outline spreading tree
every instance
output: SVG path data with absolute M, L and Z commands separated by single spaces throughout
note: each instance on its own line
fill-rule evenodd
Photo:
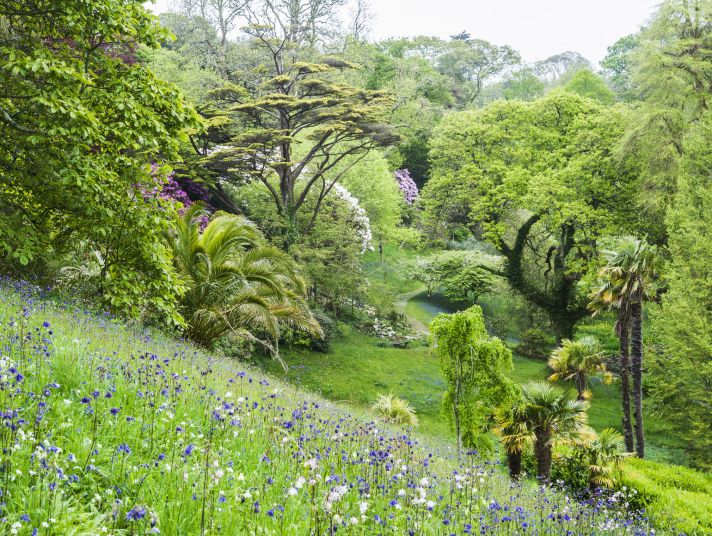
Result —
M 568 92 L 552 92 L 546 98 L 529 103 L 519 101 L 497 102 L 481 110 L 454 114 L 446 118 L 437 130 L 432 144 L 433 176 L 422 192 L 425 222 L 433 239 L 445 240 L 465 227 L 471 234 L 484 237 L 496 247 L 505 261 L 501 269 L 489 269 L 507 280 L 513 289 L 547 313 L 558 339 L 572 338 L 574 324 L 586 315 L 586 289 L 581 284 L 597 267 L 598 240 L 603 234 L 631 225 L 635 215 L 622 200 L 631 198 L 636 182 L 635 168 L 615 156 L 615 148 L 623 133 L 623 116 L 615 109 L 607 109 L 590 100 Z

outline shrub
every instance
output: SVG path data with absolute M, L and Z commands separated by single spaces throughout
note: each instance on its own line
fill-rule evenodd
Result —
M 532 359 L 544 360 L 548 359 L 550 353 L 553 346 L 553 341 L 551 337 L 541 330 L 536 328 L 525 330 L 521 337 L 521 341 L 516 348 L 516 353 L 524 357 Z
M 374 411 L 385 420 L 388 422 L 413 426 L 417 425 L 418 421 L 415 413 L 415 409 L 406 401 L 397 397 L 392 393 L 385 395 L 379 395 L 378 400 L 372 405 Z
M 626 461 L 619 487 L 631 489 L 636 491 L 634 500 L 629 501 L 633 507 L 645 508 L 648 514 L 659 527 L 670 530 L 678 531 L 691 535 L 712 533 L 712 476 L 685 467 L 670 465 L 643 459 L 633 458 Z

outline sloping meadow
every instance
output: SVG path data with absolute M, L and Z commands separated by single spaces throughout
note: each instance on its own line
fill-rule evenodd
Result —
M 220 357 L 213 358 L 184 342 L 55 300 L 45 299 L 38 290 L 22 283 L 0 283 L 0 533 L 36 535 L 95 534 L 299 534 L 647 534 L 651 530 L 643 518 L 625 510 L 626 497 L 619 493 L 596 497 L 580 504 L 555 488 L 511 485 L 498 464 L 484 461 L 471 452 L 459 460 L 447 444 L 424 443 L 409 430 L 387 426 L 354 409 L 338 406 L 242 367 L 240 363 Z

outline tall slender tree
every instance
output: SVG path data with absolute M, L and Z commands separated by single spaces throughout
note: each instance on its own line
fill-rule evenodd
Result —
M 638 457 L 644 457 L 644 428 L 642 403 L 643 399 L 642 379 L 643 375 L 643 335 L 642 331 L 643 309 L 643 302 L 648 301 L 655 296 L 657 288 L 656 282 L 659 276 L 657 265 L 657 249 L 643 241 L 629 236 L 620 240 L 617 248 L 603 252 L 608 262 L 601 272 L 601 276 L 607 281 L 597 295 L 597 299 L 623 311 L 624 318 L 629 319 L 630 338 L 631 372 L 633 383 L 633 397 L 635 421 L 634 431 L 635 435 L 635 451 Z

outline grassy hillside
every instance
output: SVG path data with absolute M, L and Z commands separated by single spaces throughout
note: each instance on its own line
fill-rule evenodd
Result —
M 45 301 L 25 286 L 0 286 L 0 406 L 2 410 L 0 481 L 0 533 L 28 535 L 258 534 L 368 534 L 571 533 L 648 534 L 647 524 L 620 510 L 621 497 L 599 498 L 592 504 L 578 505 L 562 493 L 529 485 L 511 487 L 497 466 L 467 455 L 458 463 L 449 447 L 373 420 L 364 412 L 326 401 L 223 358 L 213 358 L 184 343 L 69 306 Z

